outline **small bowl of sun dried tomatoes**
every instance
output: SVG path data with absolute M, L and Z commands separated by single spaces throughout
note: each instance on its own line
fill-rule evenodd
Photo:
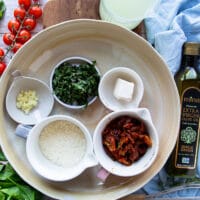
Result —
M 153 163 L 157 155 L 159 146 L 159 141 L 157 132 L 152 120 L 149 110 L 145 108 L 135 108 L 130 111 L 124 110 L 120 111 L 112 112 L 107 115 L 100 121 L 95 130 L 93 140 L 94 146 L 94 150 L 97 158 L 102 167 L 106 170 L 112 174 L 125 177 L 137 175 L 143 172 L 149 168 Z

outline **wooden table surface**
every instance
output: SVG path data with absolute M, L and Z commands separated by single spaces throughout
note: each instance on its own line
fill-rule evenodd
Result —
M 98 8 L 99 4 L 99 0 L 84 0 L 84 3 L 80 0 L 50 0 L 48 3 L 48 0 L 40 0 L 41 5 L 44 10 L 43 17 L 38 22 L 36 27 L 33 31 L 32 33 L 33 35 L 38 33 L 39 32 L 44 28 L 63 21 L 73 18 L 73 19 L 78 18 L 88 18 L 99 19 Z M 4 0 L 7 9 L 4 17 L 0 22 L 0 47 L 5 49 L 7 47 L 6 46 L 3 42 L 2 38 L 3 34 L 9 32 L 7 26 L 9 20 L 14 18 L 13 13 L 14 8 L 18 8 L 18 1 L 16 0 Z M 137 28 L 133 30 L 135 32 L 145 38 L 145 35 L 144 26 L 142 22 Z M 134 196 L 130 195 L 120 200 L 128 200 L 135 199 L 133 200 L 145 199 L 144 195 L 140 195 Z M 83 6 L 83 8 L 87 12 L 80 12 L 79 7 Z M 90 10 L 88 13 L 88 8 L 86 7 L 86 3 L 90 3 L 89 8 L 90 6 Z M 46 200 L 53 200 L 53 199 L 49 197 L 45 197 Z M 7 64 L 11 58 L 11 57 L 7 58 L 6 59 Z M 74 12 L 72 12 L 72 8 L 73 9 L 77 10 Z M 95 8 L 95 12 L 91 9 L 91 8 Z M 71 6 L 69 6 L 69 3 L 71 3 Z M 57 1 L 56 5 L 55 1 Z

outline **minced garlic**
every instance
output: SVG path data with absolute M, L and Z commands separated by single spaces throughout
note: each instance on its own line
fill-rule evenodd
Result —
M 16 107 L 20 109 L 25 113 L 28 114 L 33 108 L 37 106 L 38 102 L 38 97 L 36 93 L 36 91 L 32 90 L 23 91 L 23 89 L 17 96 L 16 103 Z

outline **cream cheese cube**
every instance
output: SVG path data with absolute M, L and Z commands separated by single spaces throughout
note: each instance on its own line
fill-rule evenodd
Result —
M 128 102 L 130 102 L 132 100 L 134 89 L 134 83 L 132 82 L 130 82 L 120 78 L 119 77 L 116 81 L 113 93 L 114 97 L 118 100 L 122 100 Z

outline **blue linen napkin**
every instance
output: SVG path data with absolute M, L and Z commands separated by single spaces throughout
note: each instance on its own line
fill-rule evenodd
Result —
M 169 68 L 173 75 L 178 71 L 180 65 L 182 52 L 182 47 L 184 42 L 200 42 L 200 0 L 160 0 L 160 1 L 145 20 L 145 26 L 147 35 L 147 39 L 155 48 L 160 54 L 166 62 Z M 186 197 L 197 197 L 197 195 L 200 200 L 200 179 L 197 178 L 200 177 L 200 149 L 198 158 L 197 171 L 197 175 L 196 184 L 191 184 L 193 180 L 181 178 L 175 178 L 168 176 L 164 168 L 148 183 L 138 192 L 147 194 L 151 195 L 147 198 L 156 197 L 162 198 L 166 197 L 171 198 Z M 174 187 L 175 185 L 179 185 L 178 187 Z
M 183 43 L 187 41 L 190 42 L 195 41 L 200 43 L 200 0 L 160 0 L 160 3 L 157 4 L 149 15 L 145 20 L 145 24 L 147 35 L 147 40 L 151 43 L 164 59 L 168 65 L 171 72 L 175 74 L 179 68 L 181 59 L 181 52 Z

